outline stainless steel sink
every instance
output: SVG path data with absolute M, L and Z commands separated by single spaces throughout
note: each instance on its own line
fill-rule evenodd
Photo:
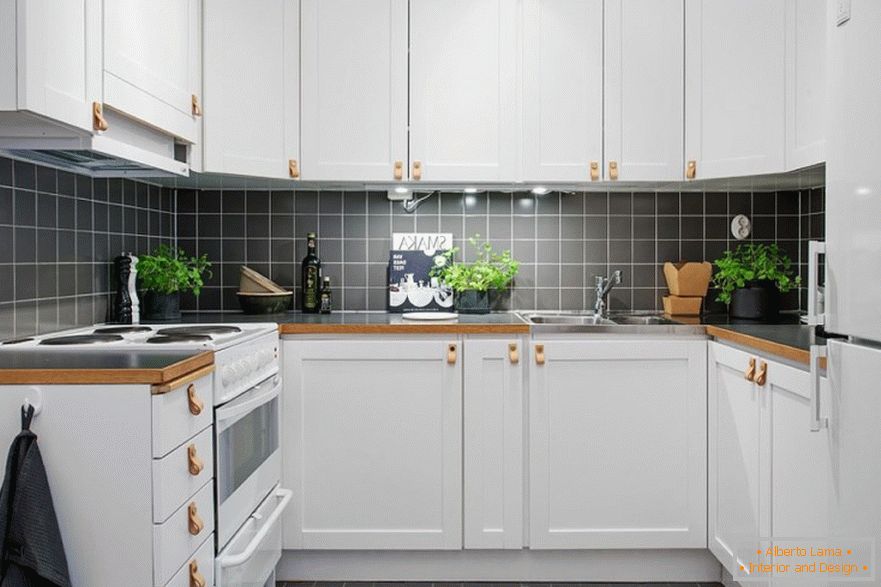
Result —
M 608 318 L 613 324 L 628 325 L 676 325 L 680 323 L 660 315 L 620 314 L 622 315 L 612 315 Z
M 657 313 L 640 312 L 612 313 L 607 316 L 600 316 L 592 312 L 539 311 L 519 313 L 520 317 L 532 326 L 535 333 L 567 333 L 672 334 L 700 335 L 705 334 L 704 326 L 683 324 Z
M 548 324 L 571 325 L 588 325 L 592 326 L 599 325 L 610 325 L 615 323 L 613 321 L 595 315 L 559 314 L 540 314 L 535 313 L 531 314 L 524 314 L 523 317 L 529 322 L 533 324 Z

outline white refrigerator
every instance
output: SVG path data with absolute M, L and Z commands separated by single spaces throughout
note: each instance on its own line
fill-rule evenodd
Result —
M 881 0 L 828 0 L 828 96 L 826 190 L 826 242 L 812 247 L 810 281 L 816 279 L 818 257 L 825 252 L 825 306 L 822 314 L 815 313 L 815 295 L 809 295 L 809 314 L 830 333 L 847 338 L 830 340 L 825 349 L 812 348 L 812 429 L 829 435 L 833 459 L 833 488 L 831 530 L 832 540 L 845 544 L 860 539 L 874 540 L 874 546 L 866 546 L 876 565 L 881 564 L 881 369 Z M 830 405 L 819 405 L 820 357 L 826 354 Z M 881 575 L 877 568 L 868 584 L 881 585 Z M 817 283 L 807 283 L 812 294 Z

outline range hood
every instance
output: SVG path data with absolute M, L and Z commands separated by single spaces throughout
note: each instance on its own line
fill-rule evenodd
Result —
M 7 149 L 2 152 L 12 157 L 43 165 L 47 165 L 75 173 L 88 175 L 92 177 L 178 177 L 179 174 L 149 166 L 140 163 L 92 150 L 41 150 Z
M 0 112 L 0 152 L 15 158 L 95 177 L 187 177 L 191 168 L 188 163 L 189 150 L 187 144 L 177 142 L 174 137 L 107 109 L 104 116 L 110 127 L 107 131 L 95 133 L 72 127 L 29 112 Z

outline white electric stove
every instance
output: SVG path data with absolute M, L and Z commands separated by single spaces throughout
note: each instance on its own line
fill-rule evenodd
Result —
M 214 383 L 215 405 L 223 404 L 278 372 L 278 344 L 277 323 L 253 323 L 207 324 L 191 323 L 170 325 L 99 325 L 8 341 L 0 344 L 0 352 L 8 350 L 23 351 L 68 350 L 78 352 L 103 352 L 109 350 L 205 350 L 215 352 L 215 379 Z
M 215 587 L 274 584 L 274 568 L 281 555 L 280 515 L 292 498 L 292 491 L 281 488 L 280 413 L 279 337 L 277 325 L 273 323 L 191 324 L 175 325 L 99 325 L 0 343 L 0 352 L 90 352 L 168 350 L 213 351 L 215 367 L 213 385 L 214 398 L 216 543 Z

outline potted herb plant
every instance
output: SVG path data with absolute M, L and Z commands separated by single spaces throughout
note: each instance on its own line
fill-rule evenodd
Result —
M 491 294 L 501 292 L 510 286 L 519 269 L 519 263 L 512 258 L 510 251 L 506 250 L 500 253 L 494 252 L 489 242 L 479 243 L 479 235 L 475 235 L 468 241 L 477 251 L 477 259 L 469 263 L 452 261 L 454 256 L 460 249 L 456 246 L 445 253 L 448 263 L 433 268 L 431 272 L 432 277 L 436 277 L 454 292 L 454 306 L 459 313 L 487 314 L 491 308 L 490 299 Z
M 717 269 L 712 283 L 720 290 L 716 300 L 727 304 L 731 317 L 758 320 L 771 320 L 778 317 L 781 293 L 787 293 L 800 284 L 800 277 L 793 277 L 792 260 L 775 244 L 742 244 L 734 251 L 726 251 L 723 256 L 714 263 Z
M 175 249 L 162 243 L 151 254 L 139 256 L 137 267 L 139 284 L 142 292 L 144 319 L 154 321 L 172 321 L 180 318 L 180 292 L 192 291 L 198 297 L 204 284 L 204 276 L 211 277 L 210 263 L 205 255 L 198 257 L 188 257 L 183 249 Z

